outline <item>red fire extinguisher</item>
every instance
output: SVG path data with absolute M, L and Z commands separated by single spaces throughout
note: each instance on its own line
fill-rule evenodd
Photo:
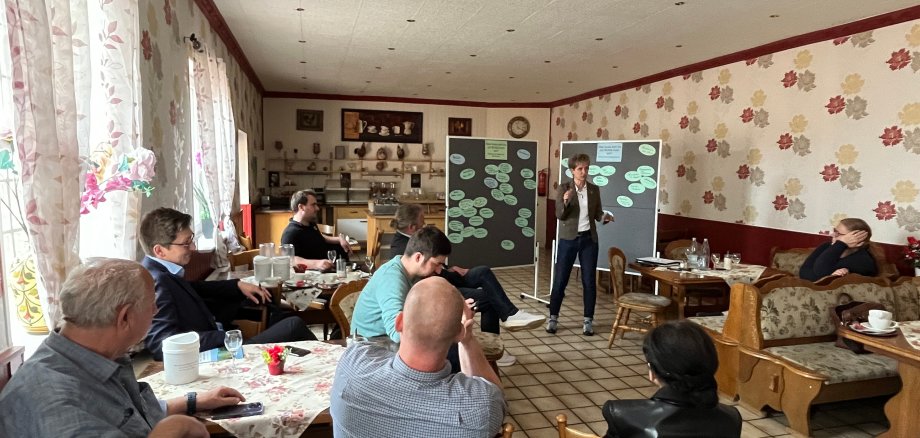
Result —
M 549 169 L 541 169 L 538 173 L 538 179 L 537 184 L 538 196 L 546 196 L 548 180 L 549 176 Z

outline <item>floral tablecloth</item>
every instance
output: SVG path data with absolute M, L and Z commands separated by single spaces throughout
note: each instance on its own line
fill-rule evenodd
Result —
M 287 356 L 284 374 L 277 376 L 269 375 L 267 365 L 262 361 L 261 352 L 267 346 L 257 345 L 244 345 L 244 359 L 237 361 L 238 373 L 231 374 L 231 360 L 199 364 L 199 378 L 193 382 L 182 385 L 170 385 L 163 382 L 164 374 L 160 372 L 142 379 L 150 385 L 159 398 L 166 399 L 182 396 L 191 391 L 203 392 L 223 385 L 239 390 L 246 398 L 246 402 L 262 402 L 265 407 L 263 415 L 214 421 L 227 431 L 238 437 L 299 437 L 318 415 L 330 406 L 330 392 L 336 367 L 344 348 L 336 345 L 314 341 L 284 343 L 312 351 L 304 357 Z
M 691 271 L 693 274 L 716 277 L 722 278 L 730 287 L 736 283 L 754 283 L 763 273 L 766 269 L 766 266 L 743 264 L 736 264 L 730 270 L 714 269 L 705 270 L 694 269 Z M 656 268 L 656 270 L 666 270 L 669 268 Z
M 904 322 L 899 322 L 899 327 L 909 345 L 917 349 L 920 349 L 920 321 L 906 321 Z

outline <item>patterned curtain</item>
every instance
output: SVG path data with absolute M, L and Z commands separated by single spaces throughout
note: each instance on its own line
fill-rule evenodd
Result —
M 86 0 L 5 0 L 13 71 L 14 129 L 19 160 L 21 164 L 22 201 L 31 245 L 36 255 L 36 266 L 43 285 L 42 300 L 49 328 L 57 327 L 59 319 L 57 297 L 69 270 L 80 263 L 78 249 L 81 203 L 81 153 L 87 155 L 102 144 L 120 151 L 133 151 L 137 144 L 139 128 L 135 112 L 139 106 L 135 88 L 137 83 L 137 3 L 129 0 L 90 2 Z M 114 234 L 110 255 L 121 254 L 132 256 L 125 248 L 133 247 L 137 200 L 113 194 L 109 200 L 110 216 L 120 218 L 99 235 Z
M 227 247 L 220 230 L 230 231 L 234 242 L 236 235 L 229 217 L 235 191 L 236 130 L 232 112 L 229 86 L 224 61 L 205 52 L 192 52 L 191 78 L 194 92 L 192 114 L 192 137 L 194 141 L 194 172 L 195 200 L 198 214 L 196 230 L 210 230 L 206 237 L 214 239 L 215 267 L 228 266 Z

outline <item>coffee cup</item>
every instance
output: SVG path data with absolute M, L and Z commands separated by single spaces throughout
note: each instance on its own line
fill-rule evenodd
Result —
M 884 310 L 874 309 L 869 311 L 868 321 L 872 328 L 882 330 L 891 328 L 893 324 L 893 317 L 892 313 Z
M 307 277 L 307 273 L 293 273 L 291 279 L 294 281 L 305 281 Z

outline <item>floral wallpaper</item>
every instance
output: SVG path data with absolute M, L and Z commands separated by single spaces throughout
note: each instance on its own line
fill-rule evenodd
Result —
M 139 0 L 141 39 L 142 102 L 145 109 L 143 130 L 145 146 L 154 151 L 157 157 L 156 176 L 151 184 L 155 187 L 152 196 L 144 201 L 144 213 L 163 205 L 192 213 L 193 187 L 191 182 L 190 105 L 188 67 L 190 46 L 183 39 L 193 33 L 208 49 L 226 62 L 228 79 L 230 83 L 233 112 L 237 129 L 247 132 L 251 151 L 262 138 L 262 96 L 213 30 L 205 17 L 192 0 Z
M 795 48 L 553 108 L 551 134 L 554 165 L 558 165 L 559 141 L 574 140 L 659 138 L 663 141 L 660 180 L 660 211 L 666 214 L 812 233 L 826 233 L 842 217 L 861 217 L 871 224 L 875 241 L 903 244 L 906 235 L 920 232 L 920 51 L 920 19 Z

